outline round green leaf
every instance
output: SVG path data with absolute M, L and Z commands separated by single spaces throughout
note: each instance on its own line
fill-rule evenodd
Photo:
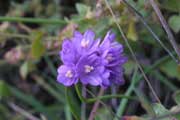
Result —
M 176 31 L 176 33 L 180 31 L 180 16 L 175 16 L 175 15 L 171 17 L 170 16 L 169 23 L 170 27 L 172 28 L 175 33 Z

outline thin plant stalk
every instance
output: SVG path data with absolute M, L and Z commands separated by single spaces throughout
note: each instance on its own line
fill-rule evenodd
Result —
M 28 119 L 33 120 L 40 120 L 40 119 L 34 116 L 30 113 L 27 111 L 23 109 L 11 102 L 8 103 L 8 104 L 10 108 L 11 108 L 16 112 L 20 113 L 20 114 Z
M 153 8 L 159 19 L 161 24 L 166 32 L 168 36 L 169 40 L 177 54 L 180 60 L 180 48 L 179 48 L 173 35 L 165 19 L 162 14 L 162 13 L 159 8 L 157 4 L 154 0 L 149 0 L 150 3 Z
M 66 120 L 72 120 L 72 115 L 70 111 L 70 109 L 68 105 L 65 105 L 65 112 Z
M 171 91 L 175 91 L 178 90 L 178 87 L 170 81 L 164 76 L 159 72 L 158 71 L 154 71 L 153 70 L 152 75 L 157 77 L 158 80 L 171 89 Z

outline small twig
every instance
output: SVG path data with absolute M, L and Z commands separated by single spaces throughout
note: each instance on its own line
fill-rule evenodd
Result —
M 88 120 L 94 120 L 95 115 L 100 103 L 100 100 L 97 100 L 93 106 L 93 108 L 92 109 L 89 117 Z M 98 96 L 102 96 L 104 93 L 104 88 L 101 88 L 98 94 Z
M 40 119 L 34 116 L 30 113 L 29 113 L 23 109 L 13 103 L 11 103 L 11 102 L 7 104 L 15 111 L 19 113 L 30 120 L 40 120 Z
M 19 27 L 28 33 L 31 33 L 33 29 L 30 28 L 24 24 L 20 23 L 18 23 Z
M 151 5 L 153 8 L 159 19 L 161 23 L 161 24 L 166 32 L 168 36 L 169 40 L 177 54 L 180 60 L 180 49 L 177 44 L 173 35 L 167 23 L 160 10 L 158 6 L 154 0 L 149 0 Z

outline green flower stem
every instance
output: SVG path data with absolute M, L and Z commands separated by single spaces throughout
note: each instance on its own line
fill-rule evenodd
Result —
M 79 86 L 77 85 L 75 85 L 75 89 L 78 96 L 81 101 L 82 102 L 86 102 L 86 100 L 82 95 L 79 89 Z
M 108 95 L 100 96 L 95 98 L 91 98 L 87 99 L 83 97 L 79 89 L 78 85 L 75 85 L 75 89 L 78 96 L 81 101 L 82 102 L 89 103 L 96 102 L 98 100 L 104 100 L 114 98 L 122 98 L 134 100 L 138 100 L 134 97 L 123 95 Z
M 65 112 L 66 120 L 72 120 L 72 116 L 70 111 L 69 113 L 70 109 L 69 106 L 67 105 L 69 104 L 65 105 Z
M 136 68 L 132 78 L 132 81 L 128 89 L 125 94 L 126 96 L 130 97 L 134 89 L 135 85 L 135 84 L 137 81 L 138 80 L 136 76 L 137 76 L 137 72 L 138 70 L 136 66 Z M 128 99 L 122 99 L 119 106 L 117 110 L 117 114 L 115 114 L 119 117 L 121 117 L 125 110 L 126 106 L 128 102 Z M 115 120 L 117 119 L 116 117 Z
M 40 18 L 32 18 L 18 17 L 12 17 L 4 16 L 0 16 L 0 22 L 5 22 L 3 21 L 12 22 L 20 22 L 33 23 L 44 24 L 48 24 L 63 25 L 68 23 L 68 22 L 64 20 L 60 19 L 54 19 Z
M 134 97 L 123 95 L 103 95 L 105 96 L 101 96 L 94 98 L 86 99 L 86 102 L 89 103 L 96 102 L 94 101 L 100 100 L 104 100 L 114 98 L 124 98 L 125 99 L 138 100 Z

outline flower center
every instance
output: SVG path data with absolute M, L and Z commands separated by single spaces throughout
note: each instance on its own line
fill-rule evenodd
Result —
M 112 58 L 112 54 L 107 54 L 106 59 L 106 60 L 111 61 L 112 61 L 113 57 Z
M 84 48 L 86 48 L 88 46 L 89 42 L 88 40 L 83 39 L 81 42 L 81 46 Z
M 84 66 L 85 68 L 85 73 L 88 73 L 92 71 L 93 69 L 94 71 L 94 67 L 92 66 L 86 65 Z
M 66 77 L 71 78 L 73 77 L 73 74 L 71 70 L 68 70 L 65 75 Z

